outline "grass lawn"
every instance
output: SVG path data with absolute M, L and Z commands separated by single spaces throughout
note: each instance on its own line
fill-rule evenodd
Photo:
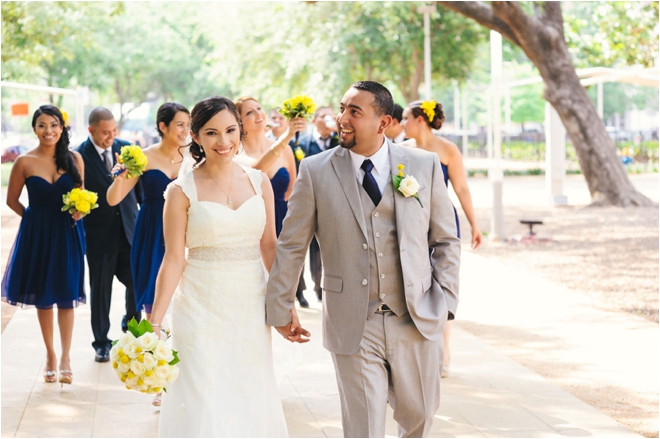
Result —
M 5 163 L 1 165 L 1 184 L 3 187 L 7 186 L 8 181 L 11 169 L 13 165 L 13 162 L 8 162 L 10 163 Z

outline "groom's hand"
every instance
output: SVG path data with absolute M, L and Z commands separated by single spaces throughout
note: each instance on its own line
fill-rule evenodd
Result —
M 291 342 L 304 343 L 309 342 L 309 338 L 311 335 L 311 333 L 298 325 L 297 327 L 291 322 L 284 326 L 275 326 L 275 329 L 287 340 Z

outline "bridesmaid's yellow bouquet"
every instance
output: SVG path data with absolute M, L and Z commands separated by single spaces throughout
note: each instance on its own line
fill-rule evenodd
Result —
M 66 211 L 73 215 L 76 211 L 80 213 L 84 216 L 90 213 L 91 210 L 98 207 L 97 201 L 98 197 L 97 193 L 79 188 L 75 188 L 63 195 L 63 199 L 64 205 L 61 210 Z
M 306 95 L 298 95 L 284 101 L 279 111 L 283 115 L 288 119 L 299 117 L 303 117 L 309 121 L 310 117 L 316 111 L 317 107 L 312 98 Z M 298 146 L 299 132 L 296 132 L 295 139 L 295 145 Z
M 118 378 L 124 383 L 127 389 L 139 391 L 143 393 L 155 394 L 166 390 L 166 386 L 178 379 L 179 369 L 175 366 L 179 361 L 177 351 L 170 348 L 164 340 L 160 340 L 158 335 L 154 333 L 152 325 L 146 320 L 142 320 L 139 324 L 133 317 L 128 324 L 128 330 L 121 338 L 112 342 L 113 346 L 110 352 L 111 361 Z
M 147 158 L 140 147 L 136 145 L 128 145 L 121 148 L 119 159 L 120 163 L 125 166 L 127 173 L 126 178 L 141 176 L 147 164 Z M 124 172 L 122 171 L 118 173 Z

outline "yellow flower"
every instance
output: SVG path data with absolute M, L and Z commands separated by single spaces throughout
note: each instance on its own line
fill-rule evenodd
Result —
M 123 355 L 120 359 L 120 361 L 124 364 L 128 364 L 130 360 L 128 356 L 127 355 Z
M 112 365 L 114 369 L 117 369 L 118 368 L 118 364 L 117 362 L 113 362 Z
M 399 177 L 403 177 L 404 175 L 404 174 L 401 170 L 398 174 Z
M 401 171 L 404 169 L 404 165 L 403 164 L 399 164 L 397 167 L 398 170 Z
M 89 199 L 90 204 L 94 205 L 96 204 L 98 199 L 98 195 L 94 192 L 89 191 L 90 196 Z
M 60 109 L 64 123 L 64 127 L 68 126 L 69 124 L 69 116 L 67 112 Z
M 80 199 L 81 190 L 78 188 L 74 188 L 69 194 L 69 201 L 74 203 Z
M 153 391 L 157 393 L 161 391 L 161 388 L 159 387 L 153 387 Z
M 151 377 L 153 374 L 153 370 L 150 369 L 145 371 L 145 375 L 148 377 Z
M 81 200 L 75 203 L 75 208 L 76 210 L 84 215 L 88 213 L 91 209 L 91 206 L 89 202 L 85 200 Z
M 299 147 L 297 147 L 294 152 L 295 156 L 298 161 L 301 161 L 304 157 L 305 159 L 305 154 L 303 150 Z
M 135 377 L 134 371 L 133 373 L 130 369 L 126 374 L 127 379 L 131 379 Z
M 141 355 L 138 355 L 137 359 L 141 364 L 144 360 L 144 354 L 139 354 Z
M 427 116 L 430 122 L 432 122 L 435 117 L 435 109 L 437 105 L 437 102 L 433 100 L 429 101 L 423 101 L 420 106 L 420 107 L 424 112 Z
M 168 363 L 166 361 L 161 359 L 161 360 L 158 361 L 158 366 L 164 366 Z

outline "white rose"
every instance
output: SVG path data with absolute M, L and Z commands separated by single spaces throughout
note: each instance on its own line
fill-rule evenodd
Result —
M 122 335 L 118 341 L 115 346 L 119 348 L 122 348 L 127 344 L 135 340 L 135 336 L 129 331 L 126 332 L 126 333 Z
M 125 364 L 120 362 L 119 362 L 116 370 L 120 373 L 127 373 L 130 369 L 130 363 Z
M 133 377 L 135 378 L 127 378 L 124 384 L 129 387 L 132 388 L 137 387 L 138 377 Z
M 167 381 L 168 383 L 172 383 L 173 382 L 178 378 L 179 374 L 179 368 L 175 366 L 171 366 L 170 368 L 170 372 Z
M 111 361 L 116 362 L 118 361 L 118 357 L 117 352 L 118 352 L 120 348 L 117 343 L 113 346 L 112 347 L 110 351 L 110 357 Z
M 124 353 L 130 357 L 128 358 L 134 359 L 143 352 L 143 350 L 140 344 L 137 340 L 138 339 L 134 339 L 134 340 L 126 344 L 123 348 Z
M 172 361 L 174 357 L 171 349 L 164 341 L 160 340 L 154 351 L 155 358 L 164 360 L 168 363 Z
M 149 351 L 155 348 L 158 342 L 159 338 L 155 333 L 147 332 L 138 338 L 137 340 L 144 351 Z
M 416 179 L 412 176 L 408 175 L 400 181 L 399 190 L 405 197 L 415 196 L 419 190 L 420 186 Z
M 170 367 L 169 365 L 167 366 L 159 366 L 154 369 L 154 374 L 157 378 L 159 380 L 164 380 L 166 381 L 170 374 Z
M 155 374 L 154 374 L 150 376 L 144 375 L 142 375 L 142 379 L 145 384 L 146 385 L 154 387 L 158 384 L 160 380 L 157 378 Z
M 145 365 L 137 360 L 132 360 L 130 363 L 130 370 L 132 370 L 136 375 L 137 376 L 142 375 L 145 371 Z
M 143 363 L 146 368 L 147 369 L 151 369 L 157 365 L 157 361 L 158 361 L 154 356 L 154 355 L 149 352 L 148 352 L 144 354 Z

